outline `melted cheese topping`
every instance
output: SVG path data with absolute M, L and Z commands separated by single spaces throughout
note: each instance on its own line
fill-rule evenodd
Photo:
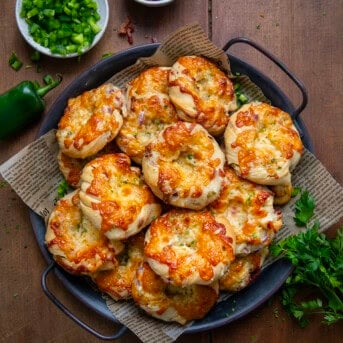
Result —
M 122 116 L 124 110 L 125 113 L 124 99 L 124 95 L 122 91 L 111 84 L 106 84 L 94 89 L 87 91 L 76 97 L 68 100 L 68 104 L 58 125 L 58 129 L 56 135 L 61 151 L 70 157 L 79 158 L 85 158 L 95 154 L 105 146 L 109 142 L 114 139 L 122 125 L 123 121 Z
M 144 182 L 138 168 L 132 167 L 128 156 L 121 153 L 116 154 L 107 154 L 99 157 L 89 162 L 84 168 L 81 177 L 81 189 L 80 194 L 81 208 L 85 216 L 110 239 L 125 239 L 139 232 L 161 213 L 161 206 L 156 200 L 148 187 Z
M 153 270 L 167 282 L 177 286 L 186 286 L 194 284 L 209 284 L 221 277 L 226 270 L 228 266 L 234 259 L 235 239 L 234 234 L 227 220 L 222 217 L 215 217 L 209 212 L 200 212 L 185 210 L 171 210 L 154 221 L 150 226 L 146 234 L 144 251 L 147 261 Z
M 132 294 L 136 304 L 150 315 L 154 317 L 168 322 L 173 321 L 184 324 L 192 320 L 203 318 L 207 313 L 215 304 L 218 298 L 218 284 L 216 283 L 209 286 L 199 285 L 194 285 L 186 287 L 176 287 L 165 282 L 157 275 L 153 271 L 147 263 L 143 263 L 138 269 L 132 287 Z
M 270 106 L 269 104 L 255 102 L 243 106 L 229 118 L 230 120 L 225 132 L 225 145 L 227 161 L 236 171 L 242 177 L 257 183 L 267 185 L 291 184 L 291 172 L 299 161 L 303 150 L 303 146 L 299 134 L 296 129 L 289 114 L 275 107 Z
M 216 141 L 208 133 L 202 126 L 193 123 L 177 122 L 161 132 L 156 140 L 149 144 L 146 148 L 142 164 L 144 176 L 147 183 L 151 188 L 155 195 L 167 203 L 179 207 L 194 209 L 201 209 L 217 198 L 219 194 L 221 187 L 223 175 L 223 166 L 225 161 L 225 157 Z
M 232 292 L 236 292 L 241 290 L 251 284 L 259 274 L 264 261 L 268 253 L 268 248 L 264 248 L 260 250 L 245 256 L 237 257 L 224 275 L 219 281 L 220 290 Z
M 58 161 L 59 168 L 64 177 L 68 184 L 74 188 L 76 188 L 80 186 L 80 181 L 82 170 L 84 166 L 88 161 L 87 159 L 78 159 L 70 157 L 66 155 L 60 150 L 57 157 Z
M 82 170 L 87 163 L 98 156 L 109 153 L 119 152 L 119 148 L 116 146 L 114 141 L 109 142 L 103 149 L 93 156 L 88 157 L 84 159 L 79 159 L 70 157 L 65 154 L 59 149 L 58 158 L 57 156 L 59 168 L 64 177 L 70 186 L 75 188 L 80 187 Z
M 131 158 L 137 163 L 141 164 L 145 148 L 166 126 L 177 121 L 176 111 L 169 98 L 167 85 L 170 68 L 160 67 L 153 67 L 144 71 L 136 78 L 128 83 L 127 94 L 127 113 L 124 118 L 124 123 L 116 139 L 118 146 Z
M 143 262 L 144 258 L 143 252 L 144 250 L 144 234 L 140 233 L 140 234 L 130 237 L 125 244 L 125 250 L 117 257 L 118 263 L 116 267 L 112 270 L 97 272 L 93 277 L 93 279 L 101 291 L 106 293 L 116 300 L 126 299 L 131 298 L 132 292 L 131 293 L 133 279 L 134 279 L 138 266 Z
M 53 256 L 57 263 L 69 272 L 75 274 L 89 274 L 101 270 L 113 269 L 117 263 L 114 255 L 123 248 L 121 242 L 111 242 L 99 232 L 81 212 L 79 206 L 79 191 L 74 191 L 58 201 L 57 205 L 52 212 L 49 219 L 46 232 L 45 239 L 48 249 Z
M 178 110 L 178 115 L 182 120 L 199 123 L 207 129 L 209 133 L 215 136 L 222 134 L 229 120 L 229 111 L 233 111 L 237 108 L 235 95 L 232 82 L 229 79 L 216 65 L 203 57 L 195 56 L 184 56 L 179 58 L 173 66 L 169 76 L 169 95 L 172 101 Z
M 209 205 L 209 209 L 215 213 L 225 215 L 234 230 L 236 237 L 236 254 L 247 254 L 270 244 L 276 233 L 282 226 L 282 222 L 281 211 L 273 208 L 273 194 L 267 187 L 258 185 L 246 180 L 239 178 L 231 168 L 225 167 L 225 182 L 219 198 Z

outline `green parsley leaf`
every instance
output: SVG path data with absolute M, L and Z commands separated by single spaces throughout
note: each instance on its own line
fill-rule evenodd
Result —
M 302 191 L 300 198 L 296 201 L 295 206 L 295 215 L 294 219 L 297 226 L 306 226 L 313 215 L 314 213 L 315 202 L 313 197 L 310 195 L 308 191 L 304 191 L 303 193 Z
M 301 192 L 301 188 L 299 187 L 293 187 L 293 189 L 291 193 L 291 197 L 295 197 L 296 196 Z
M 318 232 L 319 224 L 317 221 L 313 226 L 306 231 L 302 232 L 297 235 L 288 237 L 280 242 L 271 246 L 271 253 L 276 256 L 282 255 L 292 263 L 295 267 L 293 272 L 287 279 L 282 289 L 281 296 L 281 301 L 287 312 L 297 320 L 302 327 L 306 326 L 309 322 L 308 315 L 315 314 L 323 314 L 323 322 L 329 325 L 343 319 L 343 228 L 338 229 L 336 237 L 332 239 L 327 238 L 324 234 Z M 321 298 L 317 298 L 311 299 L 305 302 L 297 301 L 296 300 L 299 287 L 310 287 L 321 295 Z

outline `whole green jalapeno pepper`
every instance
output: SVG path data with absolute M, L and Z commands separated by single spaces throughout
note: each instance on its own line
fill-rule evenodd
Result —
M 34 121 L 40 118 L 40 116 L 44 110 L 45 103 L 42 97 L 52 89 L 59 85 L 62 80 L 60 75 L 56 80 L 50 79 L 49 83 L 42 87 L 37 87 L 37 83 L 30 81 L 24 81 L 0 95 L 0 139 L 5 139 L 16 133 Z

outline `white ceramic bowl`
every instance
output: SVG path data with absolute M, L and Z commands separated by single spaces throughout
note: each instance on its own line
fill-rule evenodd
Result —
M 21 10 L 22 6 L 22 0 L 16 0 L 16 5 L 15 10 L 16 20 L 19 30 L 26 41 L 31 46 L 36 50 L 42 53 L 49 56 L 59 58 L 69 58 L 79 56 L 78 52 L 64 55 L 56 54 L 52 53 L 49 48 L 44 47 L 34 41 L 32 37 L 29 33 L 28 25 L 24 19 L 20 15 Z M 102 37 L 105 31 L 108 24 L 109 16 L 109 8 L 107 0 L 94 0 L 98 6 L 98 12 L 100 16 L 100 19 L 97 23 L 101 28 L 100 32 L 97 33 L 91 45 L 86 49 L 82 52 L 84 53 L 88 51 L 96 45 Z
M 161 7 L 169 4 L 173 2 L 175 0 L 135 0 L 136 2 L 149 7 Z

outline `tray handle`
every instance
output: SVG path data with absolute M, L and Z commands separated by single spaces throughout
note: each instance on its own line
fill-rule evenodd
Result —
M 47 277 L 51 270 L 57 266 L 54 260 L 44 271 L 41 278 L 41 285 L 44 292 L 47 296 L 62 312 L 88 332 L 92 334 L 98 338 L 104 340 L 113 340 L 117 339 L 123 335 L 127 329 L 126 327 L 122 325 L 115 334 L 111 335 L 104 335 L 98 332 L 89 326 L 81 320 L 62 304 L 49 289 L 47 285 Z
M 295 84 L 299 89 L 302 95 L 302 101 L 299 107 L 293 112 L 292 117 L 295 121 L 300 114 L 305 108 L 308 102 L 308 98 L 307 91 L 302 81 L 299 80 L 280 60 L 264 48 L 255 42 L 245 37 L 238 37 L 228 41 L 224 46 L 222 50 L 226 51 L 233 45 L 237 43 L 242 43 L 247 44 L 253 47 L 264 55 L 277 65 Z

